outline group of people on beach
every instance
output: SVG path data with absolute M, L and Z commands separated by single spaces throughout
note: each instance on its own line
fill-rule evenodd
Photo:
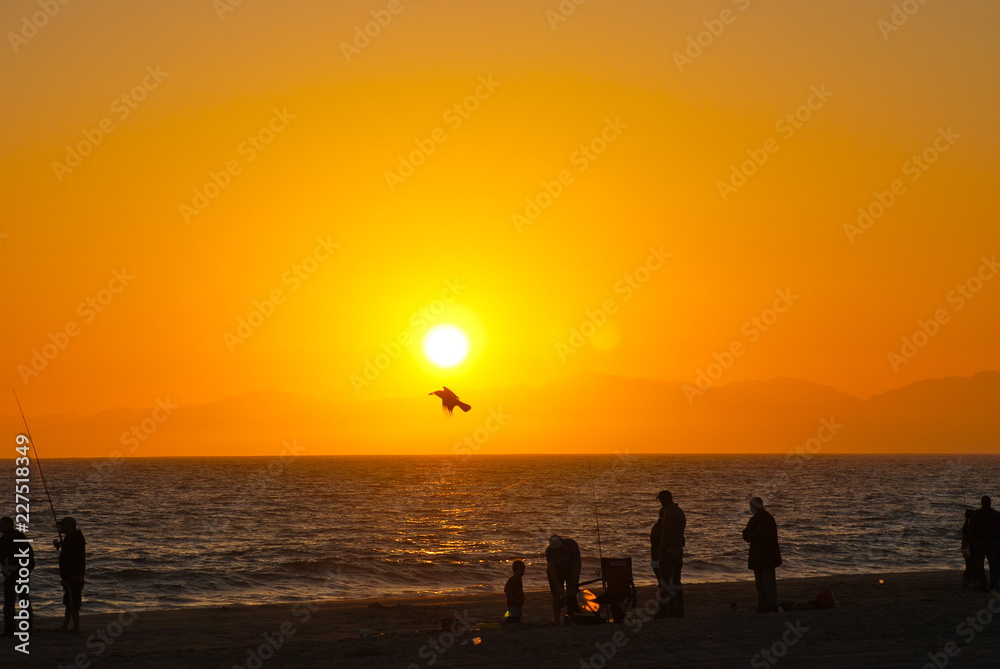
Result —
M 660 603 L 655 618 L 684 617 L 684 599 L 681 578 L 685 541 L 686 517 L 669 490 L 661 490 L 655 498 L 661 503 L 657 520 L 650 530 L 651 567 L 658 583 L 657 601 Z M 775 570 L 782 564 L 776 520 L 766 509 L 760 496 L 750 499 L 751 516 L 741 536 L 749 545 L 748 568 L 754 571 L 758 600 L 757 610 L 761 613 L 779 611 Z M 553 607 L 553 622 L 558 625 L 579 611 L 578 597 L 582 562 L 579 545 L 575 540 L 553 534 L 545 553 L 548 579 Z M 507 599 L 507 610 L 503 623 L 521 622 L 524 597 L 522 578 L 525 571 L 525 563 L 517 559 L 512 565 L 513 574 L 508 580 L 504 589 Z
M 965 521 L 962 527 L 962 550 L 966 565 L 963 577 L 963 587 L 974 587 L 984 591 L 1000 588 L 1000 512 L 992 508 L 990 496 L 982 496 L 980 508 L 975 510 L 969 509 L 965 510 Z M 990 574 L 989 585 L 987 583 L 984 561 L 988 561 Z
M 16 528 L 14 520 L 10 517 L 1 517 L 0 522 L 0 571 L 3 577 L 3 636 L 8 637 L 29 632 L 32 627 L 31 590 L 30 575 L 35 566 L 34 552 L 24 533 Z M 79 612 L 81 607 L 86 567 L 86 543 L 83 533 L 78 529 L 74 517 L 65 517 L 57 523 L 60 539 L 54 540 L 53 545 L 59 552 L 59 573 L 64 593 L 63 599 L 65 610 L 63 623 L 55 631 L 79 633 Z M 17 606 L 18 599 L 27 605 Z
M 659 585 L 658 601 L 663 603 L 654 617 L 684 617 L 684 599 L 681 578 L 685 540 L 686 517 L 669 490 L 662 490 L 656 495 L 661 505 L 658 519 L 651 529 L 650 536 L 651 567 Z M 758 598 L 757 611 L 761 613 L 779 611 L 775 571 L 782 563 L 776 522 L 772 514 L 765 509 L 763 500 L 759 497 L 754 497 L 749 501 L 751 516 L 742 533 L 743 540 L 749 544 L 748 566 L 754 573 Z

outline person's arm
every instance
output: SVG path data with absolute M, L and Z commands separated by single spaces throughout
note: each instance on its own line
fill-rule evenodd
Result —
M 558 580 L 554 563 L 550 561 L 547 564 L 547 574 L 550 582 L 556 584 L 557 592 L 556 594 L 565 594 L 562 591 L 562 583 Z
M 578 544 L 573 546 L 573 552 L 571 564 L 571 573 L 572 583 L 576 584 L 578 591 L 578 587 L 580 580 L 580 571 L 581 573 L 582 560 Z

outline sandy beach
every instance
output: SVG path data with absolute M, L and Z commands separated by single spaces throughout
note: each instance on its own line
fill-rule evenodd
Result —
M 803 605 L 825 590 L 834 590 L 839 606 L 834 610 L 795 610 L 771 614 L 756 614 L 753 580 L 687 585 L 685 619 L 636 621 L 615 625 L 553 627 L 548 593 L 528 593 L 523 625 L 516 629 L 494 628 L 504 609 L 502 595 L 466 596 L 201 608 L 83 616 L 80 636 L 47 632 L 59 623 L 50 611 L 39 617 L 30 639 L 30 656 L 14 651 L 12 640 L 4 640 L 0 661 L 6 666 L 167 668 L 198 667 L 400 667 L 546 667 L 576 669 L 591 667 L 773 667 L 993 667 L 1000 657 L 1000 593 L 986 593 L 960 588 L 960 571 L 822 577 L 779 581 L 779 600 Z M 652 597 L 652 588 L 639 588 L 640 607 Z M 444 622 L 459 634 L 441 631 Z

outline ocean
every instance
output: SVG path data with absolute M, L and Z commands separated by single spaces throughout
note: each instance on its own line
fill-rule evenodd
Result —
M 583 554 L 583 580 L 599 576 L 599 556 L 632 556 L 637 585 L 650 584 L 648 533 L 657 516 L 656 492 L 667 487 L 687 516 L 684 582 L 750 579 L 741 531 L 749 516 L 748 498 L 760 494 L 777 521 L 784 561 L 778 577 L 962 568 L 959 537 L 965 505 L 976 506 L 982 493 L 1000 497 L 1000 456 L 704 456 L 628 455 L 625 451 L 613 456 L 506 456 L 186 458 L 42 461 L 58 516 L 74 515 L 88 542 L 88 573 L 84 609 L 91 612 L 458 593 L 500 593 L 515 558 L 526 561 L 525 589 L 546 589 L 544 549 L 552 532 L 577 539 Z M 62 611 L 52 518 L 33 462 L 31 528 L 38 563 L 30 584 L 36 610 L 55 613 Z M 13 461 L 4 463 L 5 478 L 13 488 Z

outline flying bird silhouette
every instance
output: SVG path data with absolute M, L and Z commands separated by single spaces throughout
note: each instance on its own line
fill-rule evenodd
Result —
M 470 405 L 461 401 L 455 393 L 446 387 L 442 387 L 444 389 L 431 392 L 429 395 L 434 395 L 440 397 L 442 401 L 442 410 L 447 412 L 450 417 L 453 411 L 456 406 L 467 412 L 471 409 Z

